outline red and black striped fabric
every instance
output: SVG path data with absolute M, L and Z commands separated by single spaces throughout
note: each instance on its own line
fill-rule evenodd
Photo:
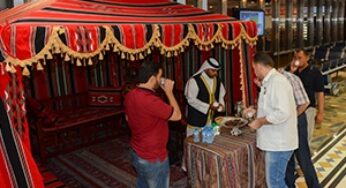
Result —
M 140 23 L 151 24 L 156 23 L 160 24 L 197 23 L 210 23 L 235 21 L 235 19 L 230 17 L 205 11 L 188 5 L 183 5 L 167 0 L 152 0 L 148 2 L 141 0 L 41 0 L 41 1 L 22 6 L 6 13 L 6 21 L 10 24 L 65 25 L 105 25 L 128 24 L 136 24 Z
M 89 83 L 97 82 L 107 75 L 83 71 L 77 67 L 74 72 L 72 62 L 78 66 L 78 59 L 85 65 L 87 61 L 102 55 L 109 46 L 114 47 L 113 52 L 118 51 L 120 56 L 130 60 L 129 56 L 135 56 L 136 60 L 143 55 L 151 50 L 160 50 L 169 63 L 174 60 L 168 56 L 177 55 L 176 62 L 171 64 L 173 71 L 166 72 L 184 78 L 176 84 L 181 88 L 193 70 L 197 69 L 205 57 L 210 55 L 210 50 L 216 42 L 223 45 L 224 52 L 231 61 L 225 61 L 224 65 L 228 92 L 227 97 L 229 101 L 245 100 L 244 103 L 251 103 L 255 95 L 251 78 L 253 74 L 250 64 L 254 50 L 253 45 L 256 39 L 255 22 L 241 22 L 230 17 L 205 11 L 188 5 L 182 5 L 166 0 L 152 0 L 148 2 L 141 0 L 39 0 L 16 7 L 0 13 L 0 95 L 8 107 L 23 108 L 21 113 L 9 111 L 8 116 L 10 120 L 4 119 L 8 123 L 8 127 L 16 131 L 16 136 L 20 157 L 27 159 L 28 163 L 18 167 L 18 174 L 19 179 L 25 177 L 25 185 L 36 185 L 40 187 L 41 178 L 30 153 L 30 142 L 25 138 L 19 139 L 22 128 L 27 126 L 25 119 L 21 118 L 26 109 L 13 99 L 19 92 L 15 90 L 12 95 L 7 95 L 7 89 L 11 86 L 8 72 L 14 73 L 18 69 L 17 75 L 21 75 L 19 65 L 23 67 L 23 72 L 29 72 L 28 66 L 39 62 L 44 64 L 48 77 L 42 72 L 34 72 L 35 80 L 33 84 L 36 88 L 34 92 L 37 98 L 45 98 L 51 96 L 58 96 L 87 90 L 87 78 Z M 7 170 L 12 167 L 5 155 L 0 157 L 0 170 L 5 169 L 7 173 L 0 174 L 0 183 L 6 182 L 7 187 L 13 187 L 14 173 Z M 195 58 L 193 63 L 187 64 L 183 58 L 184 54 L 176 54 L 188 49 L 191 44 L 197 45 L 199 52 L 192 48 Z M 53 52 L 57 54 L 65 54 L 64 62 L 60 59 L 49 60 L 53 65 L 45 62 Z M 109 63 L 100 65 L 100 70 L 107 70 Z M 65 57 L 71 57 L 71 64 L 66 64 Z M 4 145 L 0 146 L 0 155 L 4 150 Z M 230 47 L 240 47 L 230 51 Z M 47 90 L 47 84 L 51 87 Z M 21 123 L 15 122 L 20 119 Z
M 183 5 L 167 0 L 154 0 L 149 3 L 141 0 L 43 0 L 35 2 L 29 3 L 4 12 L 0 12 L 0 62 L 5 60 L 8 56 L 20 60 L 37 61 L 37 59 L 31 59 L 41 51 L 47 44 L 48 39 L 53 35 L 53 28 L 58 27 L 65 30 L 59 34 L 59 38 L 68 48 L 74 52 L 85 53 L 95 52 L 106 39 L 106 32 L 105 27 L 112 27 L 112 36 L 124 46 L 121 50 L 126 51 L 140 49 L 144 48 L 146 44 L 154 38 L 156 33 L 154 26 L 158 25 L 160 39 L 167 51 L 171 50 L 187 38 L 197 41 L 201 45 L 214 43 L 218 41 L 212 40 L 221 28 L 224 40 L 232 40 L 238 37 L 241 33 L 240 25 L 246 23 L 227 16 L 206 11 L 187 5 Z M 196 36 L 187 36 L 190 30 L 193 30 Z M 235 34 L 229 35 L 233 28 Z M 256 33 L 250 36 L 255 37 Z M 254 25 L 254 22 L 248 22 Z M 176 53 L 180 50 L 173 51 Z
M 4 66 L 0 64 L 0 115 L 0 182 L 0 187 L 17 188 L 27 188 L 32 187 L 39 188 L 44 187 L 42 178 L 34 160 L 31 154 L 31 150 L 29 138 L 29 128 L 25 116 L 26 110 L 24 104 L 24 98 L 22 80 L 22 76 L 20 72 L 10 75 L 4 71 Z

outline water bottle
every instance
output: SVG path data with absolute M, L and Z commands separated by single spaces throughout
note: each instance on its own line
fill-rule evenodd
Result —
M 211 127 L 206 127 L 205 130 L 205 143 L 209 143 L 208 144 L 212 143 L 212 138 L 213 140 L 212 135 L 213 137 L 213 132 Z
M 211 132 L 209 127 L 206 132 L 206 137 L 207 137 L 206 141 L 209 145 L 211 142 Z
M 209 144 L 212 144 L 214 140 L 214 132 L 213 128 L 210 128 L 209 133 Z
M 200 142 L 200 134 L 199 136 L 200 132 L 197 128 L 196 128 L 193 133 L 194 138 L 194 142 L 196 143 Z
M 207 131 L 206 132 L 207 128 L 205 128 L 207 127 L 203 128 L 202 133 L 202 141 L 203 143 L 207 143 L 207 133 L 206 135 Z

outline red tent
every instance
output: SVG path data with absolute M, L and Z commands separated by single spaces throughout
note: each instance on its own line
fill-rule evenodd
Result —
M 52 75 L 49 79 L 56 79 L 60 74 L 53 73 L 60 67 L 53 67 L 61 63 L 63 72 L 71 69 L 71 64 L 81 67 L 93 66 L 97 64 L 102 64 L 104 72 L 112 68 L 107 65 L 114 61 L 138 62 L 155 54 L 155 58 L 164 62 L 172 62 L 172 69 L 167 68 L 166 74 L 176 80 L 178 91 L 182 91 L 186 80 L 196 69 L 206 56 L 215 55 L 220 60 L 223 67 L 222 76 L 226 85 L 228 106 L 229 111 L 233 101 L 242 101 L 246 104 L 253 104 L 256 97 L 252 80 L 253 73 L 250 64 L 257 38 L 255 22 L 242 22 L 226 16 L 209 12 L 187 5 L 182 5 L 166 0 L 153 0 L 146 2 L 139 0 L 42 0 L 22 5 L 0 13 L 0 95 L 6 107 L 9 119 L 13 127 L 22 127 L 24 131 L 14 135 L 18 145 L 22 145 L 21 150 L 29 163 L 23 165 L 25 171 L 35 175 L 36 169 L 29 151 L 28 129 L 25 113 L 24 96 L 36 96 L 36 98 L 47 98 L 58 95 L 64 95 L 85 90 L 85 86 L 82 86 L 86 76 L 90 75 L 76 71 L 69 75 L 62 73 L 60 79 L 66 82 L 64 86 L 54 90 L 48 88 L 47 74 Z M 32 82 L 35 87 L 28 90 L 22 85 L 22 75 L 27 76 L 34 73 Z M 11 165 L 6 163 L 6 158 L 3 154 L 4 146 L 0 144 L 0 169 L 9 169 Z M 7 176 L 0 176 L 0 182 L 5 182 L 9 185 L 14 182 L 10 170 Z M 67 79 L 77 80 L 73 88 Z M 121 85 L 120 81 L 108 81 L 112 85 Z M 98 80 L 102 83 L 103 73 Z M 41 74 L 39 70 L 44 70 L 45 74 Z

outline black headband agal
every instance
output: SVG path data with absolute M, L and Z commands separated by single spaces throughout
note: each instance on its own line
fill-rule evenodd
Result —
M 219 65 L 215 64 L 214 65 L 210 59 L 212 58 L 208 58 L 207 61 L 210 66 L 216 69 L 219 69 Z

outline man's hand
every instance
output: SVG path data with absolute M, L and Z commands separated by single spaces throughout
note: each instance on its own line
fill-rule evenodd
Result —
M 257 109 L 255 109 L 251 106 L 243 110 L 242 115 L 242 117 L 246 118 L 250 118 L 254 117 L 257 111 L 255 110 Z M 249 117 L 249 115 L 252 115 L 252 117 Z
M 261 127 L 262 125 L 261 121 L 258 119 L 255 120 L 250 123 L 249 124 L 248 126 L 254 129 L 257 129 Z
M 254 82 L 258 87 L 261 87 L 262 86 L 262 82 L 257 78 L 256 79 L 255 77 Z
M 220 105 L 215 106 L 212 104 L 210 104 L 210 108 L 209 106 L 210 110 L 214 111 L 213 112 L 217 111 L 217 109 L 218 109 Z
M 322 122 L 324 118 L 324 113 L 322 112 L 318 112 L 315 118 L 316 123 L 318 124 L 322 123 Z
M 298 66 L 296 65 L 295 64 L 296 60 L 294 58 L 290 63 L 290 72 L 293 73 L 297 71 L 298 70 Z
M 164 84 L 160 85 L 160 86 L 164 91 L 167 95 L 167 93 L 172 93 L 173 91 L 174 83 L 175 82 L 169 79 L 165 79 L 165 80 Z
M 169 103 L 173 108 L 174 109 L 172 114 L 170 118 L 168 119 L 171 121 L 178 121 L 180 120 L 182 116 L 180 108 L 175 98 L 173 93 L 174 81 L 171 80 L 166 78 L 163 84 L 160 84 L 160 86 L 165 93 L 168 99 Z
M 221 104 L 220 104 L 217 110 L 219 112 L 224 112 L 225 110 L 225 106 Z

